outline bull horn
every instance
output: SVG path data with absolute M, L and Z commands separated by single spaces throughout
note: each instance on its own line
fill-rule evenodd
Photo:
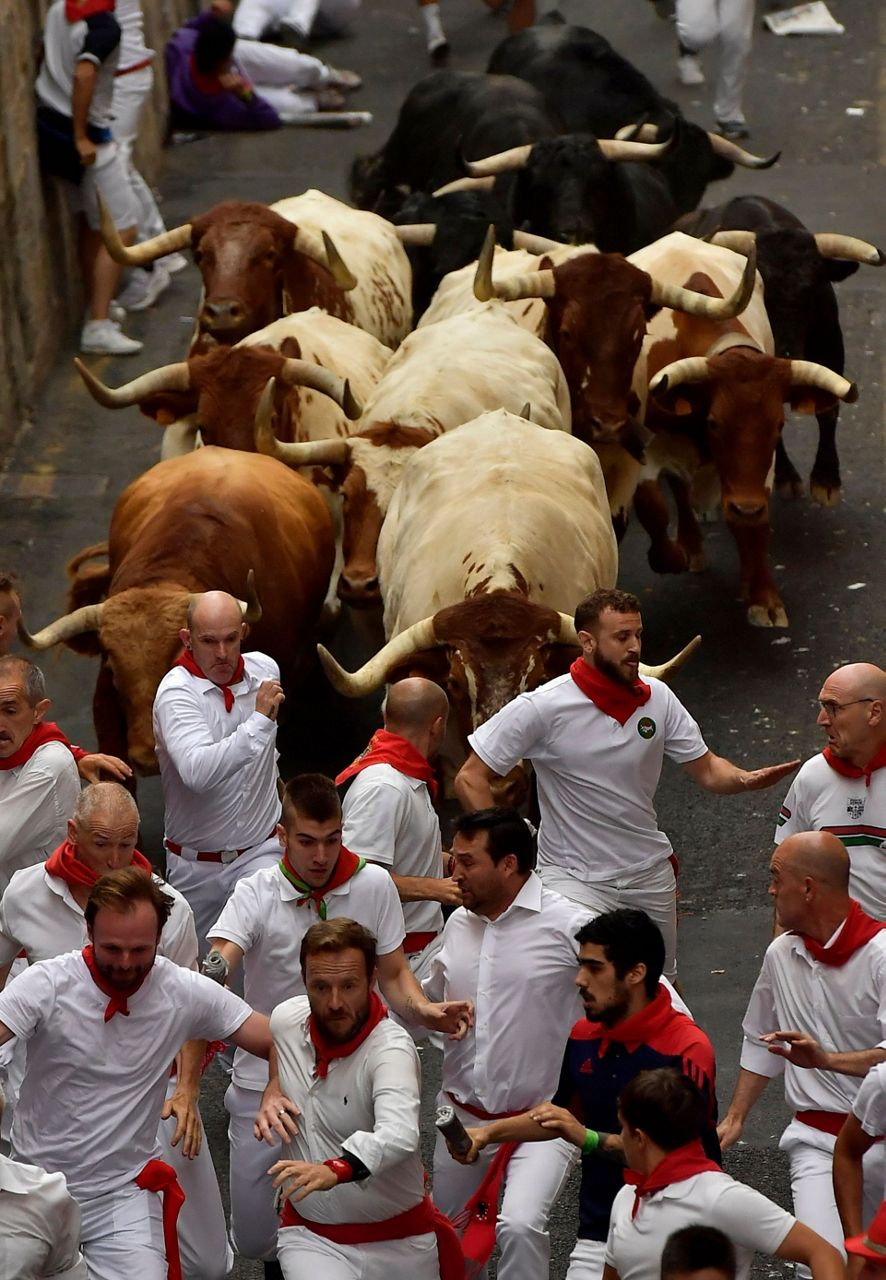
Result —
M 300 226 L 295 228 L 294 245 L 297 252 L 301 252 L 329 270 L 339 287 L 346 291 L 352 290 L 357 284 L 357 279 L 347 267 L 332 240 L 324 230 L 320 236 L 312 230 Z
M 561 242 L 520 230 L 514 230 L 512 238 L 514 249 L 521 249 L 538 256 L 564 248 L 572 247 Z
M 559 613 L 560 625 L 558 636 L 555 643 L 566 645 L 570 645 L 578 647 L 580 643 L 576 631 L 573 617 L 564 613 Z
M 752 250 L 756 248 L 756 236 L 754 232 L 746 230 L 722 230 L 716 232 L 707 239 L 709 243 L 729 249 L 744 256 L 748 256 Z
M 666 682 L 671 674 L 680 668 L 695 651 L 701 642 L 701 635 L 696 635 L 682 650 L 669 660 L 660 665 L 652 665 L 640 664 L 640 674 L 645 677 L 652 677 Z
M 260 453 L 276 458 L 290 467 L 334 465 L 343 463 L 347 459 L 348 441 L 343 439 L 325 439 L 295 443 L 285 443 L 278 440 L 273 430 L 273 409 L 276 379 L 271 377 L 267 383 L 260 398 L 256 413 L 254 436 L 256 450 Z
M 105 408 L 116 409 L 136 405 L 150 395 L 165 391 L 188 391 L 190 387 L 189 367 L 186 361 L 172 364 L 152 370 L 117 388 L 110 388 L 94 375 L 91 371 L 79 358 L 74 358 L 74 365 L 94 400 Z
M 755 169 L 769 169 L 780 159 L 780 150 L 769 157 L 759 157 L 714 132 L 707 132 L 713 151 L 721 157 L 743 167 Z
M 454 180 L 434 190 L 432 196 L 438 197 L 448 194 L 464 191 L 490 190 L 494 187 L 495 177 L 463 177 Z
M 649 122 L 644 122 L 624 126 L 617 130 L 614 139 L 647 142 L 657 142 L 659 133 L 659 126 Z
M 886 264 L 886 256 L 876 245 L 854 237 L 833 233 L 817 233 L 814 237 L 820 255 L 825 258 L 836 258 L 853 261 L 874 266 L 880 266 Z
M 262 616 L 262 609 L 256 588 L 254 571 L 250 569 L 247 575 L 247 600 L 238 600 L 237 602 L 240 608 L 243 622 L 253 624 L 258 623 Z
M 858 388 L 856 384 L 848 380 L 825 366 L 813 362 L 800 360 L 791 360 L 791 385 L 807 384 L 829 392 L 838 398 L 848 403 L 854 403 L 858 398 Z
M 25 646 L 33 650 L 45 650 L 86 632 L 99 630 L 104 603 L 83 606 L 61 617 L 34 635 L 29 633 L 20 619 L 18 626 L 19 638 Z
M 746 308 L 752 296 L 756 279 L 756 255 L 755 246 L 751 246 L 747 256 L 741 280 L 730 298 L 717 298 L 652 278 L 651 302 L 690 314 L 721 320 L 734 318 Z
M 437 231 L 437 225 L 433 223 L 419 223 L 413 224 L 394 225 L 394 231 L 402 244 L 428 248 L 434 241 Z
M 519 416 L 526 421 L 532 421 L 531 416 L 532 406 L 530 401 L 527 401 L 521 409 Z
M 334 242 L 325 230 L 322 233 L 322 237 L 329 269 L 335 280 L 344 291 L 349 291 L 356 288 L 358 281 L 343 260 Z
M 323 645 L 317 645 L 318 655 L 329 681 L 338 692 L 347 697 L 362 697 L 372 692 L 385 682 L 388 672 L 408 659 L 415 653 L 438 645 L 433 616 L 417 622 L 389 641 L 366 663 L 357 671 L 352 673 L 342 668 Z
M 673 135 L 666 140 L 662 142 L 631 141 L 616 139 L 597 139 L 598 146 L 604 157 L 608 160 L 639 161 L 649 161 L 662 157 L 673 145 Z
M 362 405 L 353 394 L 348 380 L 340 377 L 321 365 L 301 359 L 289 357 L 285 359 L 279 378 L 281 382 L 288 386 L 304 386 L 315 390 L 329 397 L 341 407 L 347 418 L 354 420 L 360 417 L 363 411 Z
M 483 302 L 496 298 L 507 301 L 536 297 L 547 298 L 556 294 L 556 280 L 552 270 L 543 270 L 512 277 L 499 283 L 494 282 L 492 273 L 495 244 L 495 227 L 490 225 L 477 265 L 473 287 L 474 297 Z
M 109 254 L 114 261 L 125 266 L 134 267 L 143 267 L 162 257 L 189 247 L 191 240 L 191 224 L 187 223 L 135 245 L 127 246 L 122 243 L 118 231 L 108 208 L 98 194 L 102 239 Z
M 707 357 L 685 357 L 667 365 L 650 380 L 648 388 L 649 394 L 654 396 L 665 392 L 670 387 L 707 381 L 710 375 Z
M 502 173 L 511 172 L 525 168 L 528 164 L 534 143 L 517 146 L 473 162 L 469 161 L 465 162 L 465 167 L 469 175 L 473 177 L 494 177 Z

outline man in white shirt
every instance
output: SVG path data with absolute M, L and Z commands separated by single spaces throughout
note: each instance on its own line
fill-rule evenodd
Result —
M 91 945 L 32 966 L 0 994 L 0 1045 L 16 1035 L 28 1045 L 28 1063 L 11 1133 L 15 1157 L 64 1175 L 81 1211 L 81 1244 L 91 1280 L 118 1280 L 121 1274 L 138 1276 L 140 1280 L 165 1280 L 168 1254 L 177 1254 L 174 1200 L 178 1188 L 173 1169 L 155 1158 L 157 1125 L 172 1061 L 184 1041 L 229 1039 L 261 1055 L 271 1051 L 267 1020 L 230 992 L 156 954 L 160 936 L 170 909 L 170 900 L 143 871 L 132 867 L 105 875 L 92 890 L 84 912 Z M 159 1203 L 151 1192 L 164 1192 L 162 1226 Z
M 546 888 L 533 871 L 534 849 L 530 831 L 514 809 L 493 808 L 459 818 L 452 844 L 453 875 L 465 903 L 450 916 L 424 988 L 432 999 L 467 999 L 474 1003 L 474 1028 L 461 1040 L 444 1043 L 441 1105 L 452 1105 L 465 1126 L 491 1122 L 548 1100 L 556 1091 L 564 1051 L 571 1028 L 582 1012 L 575 981 L 579 947 L 574 937 L 591 913 Z M 501 1280 L 534 1280 L 548 1273 L 550 1248 L 547 1220 L 579 1153 L 565 1140 L 518 1145 L 504 1169 L 501 1163 L 507 1148 L 490 1144 L 470 1167 L 456 1163 L 439 1137 L 434 1152 L 434 1200 L 447 1216 L 455 1220 L 483 1185 L 482 1199 L 498 1205 L 498 1184 L 486 1180 L 503 1173 L 504 1190 L 496 1227 L 501 1254 L 498 1271 Z M 492 1250 L 496 1220 L 490 1217 L 491 1232 L 483 1247 Z
M 472 752 L 456 779 L 455 790 L 466 810 L 493 804 L 492 783 L 525 758 L 534 765 L 541 818 L 538 839 L 539 873 L 546 886 L 582 905 L 595 914 L 627 906 L 644 910 L 661 929 L 666 945 L 665 976 L 672 980 L 676 973 L 676 892 L 671 841 L 657 826 L 654 799 L 665 755 L 680 764 L 692 779 L 707 790 L 725 795 L 771 786 L 796 768 L 796 761 L 752 771 L 744 770 L 708 750 L 697 724 L 667 686 L 657 679 L 639 680 L 642 625 L 638 598 L 622 591 L 601 588 L 577 604 L 574 623 L 582 651 L 567 674 L 519 696 L 468 737 Z
M 185 652 L 160 683 L 153 707 L 153 725 L 164 797 L 167 879 L 187 897 L 194 914 L 202 957 L 206 936 L 240 878 L 279 861 L 280 851 L 276 830 L 280 815 L 276 747 L 277 713 L 284 699 L 278 665 L 262 653 L 241 654 L 241 644 L 247 633 L 236 598 L 220 591 L 194 596 L 188 610 L 187 626 L 180 633 Z
M 18 590 L 18 578 L 12 573 L 0 568 L 0 657 L 5 656 L 9 651 L 16 636 L 18 624 L 22 616 L 21 601 Z
M 886 920 L 886 876 L 883 869 L 886 846 L 886 672 L 870 663 L 855 663 L 838 668 L 827 677 L 820 691 L 817 724 L 824 729 L 828 741 L 824 750 L 803 764 L 792 784 L 779 813 L 775 835 L 776 845 L 799 831 L 820 830 L 832 832 L 844 843 L 850 858 L 850 895 L 876 920 Z
M 777 924 L 785 931 L 768 946 L 745 1016 L 740 1073 L 729 1109 L 718 1130 L 724 1151 L 740 1138 L 745 1120 L 772 1077 L 784 1074 L 785 1097 L 794 1117 L 780 1139 L 780 1148 L 789 1156 L 794 1207 L 798 1220 L 814 1227 L 836 1247 L 842 1249 L 843 1235 L 831 1180 L 835 1142 L 857 1095 L 860 1080 L 873 1065 L 886 1060 L 886 928 L 866 915 L 849 896 L 849 856 L 835 835 L 822 832 L 795 834 L 777 847 L 771 859 L 769 892 L 775 903 Z M 882 1198 L 884 1162 L 881 1144 L 865 1157 L 865 1201 L 868 1221 Z
M 61 1173 L 48 1174 L 42 1169 L 12 1160 L 0 1153 L 0 1275 L 19 1280 L 88 1280 L 86 1266 L 79 1249 L 80 1229 L 80 1213 L 77 1204 L 68 1193 L 64 1177 Z
M 419 1125 L 421 1078 L 418 1056 L 408 1034 L 393 1022 L 373 988 L 377 975 L 375 938 L 355 920 L 337 919 L 314 924 L 301 939 L 300 966 L 306 993 L 279 1004 L 272 1015 L 272 1074 L 255 1127 L 256 1134 L 271 1143 L 283 1137 L 283 1157 L 269 1169 L 285 1198 L 277 1252 L 286 1280 L 308 1275 L 353 1280 L 388 1280 L 398 1276 L 429 1280 L 448 1275 L 447 1262 L 452 1256 L 463 1269 L 460 1246 L 453 1229 L 425 1196 Z
M 362 755 L 336 777 L 337 786 L 347 785 L 342 808 L 344 845 L 388 869 L 401 901 L 407 931 L 403 946 L 414 973 L 421 979 L 427 976 L 443 925 L 441 905 L 460 906 L 462 897 L 451 876 L 443 876 L 441 827 L 434 806 L 438 788 L 431 764 L 447 731 L 448 701 L 439 685 L 422 677 L 412 677 L 390 685 L 384 704 L 384 729 L 376 732 Z
M 463 1001 L 449 1006 L 429 1003 L 407 963 L 402 945 L 405 933 L 402 909 L 389 874 L 342 846 L 341 808 L 334 782 L 320 774 L 305 774 L 292 779 L 285 788 L 278 865 L 241 880 L 210 932 L 211 946 L 231 973 L 243 960 L 245 996 L 253 1008 L 269 1014 L 282 1001 L 302 992 L 298 962 L 301 939 L 317 919 L 344 917 L 357 920 L 377 938 L 379 982 L 384 998 L 399 1015 L 433 1029 L 454 1032 L 469 1009 Z M 267 1173 L 268 1153 L 254 1142 L 253 1125 L 268 1078 L 267 1064 L 243 1052 L 235 1055 L 233 1078 L 224 1101 L 229 1112 L 231 1220 L 231 1235 L 238 1252 L 248 1257 L 272 1259 L 276 1244 L 277 1217 Z
M 838 1135 L 834 1152 L 833 1171 L 834 1192 L 845 1237 L 859 1236 L 868 1222 L 865 1212 L 864 1197 L 865 1172 L 864 1159 L 870 1149 L 886 1137 L 886 1063 L 880 1063 L 873 1066 L 862 1081 L 850 1113 Z
M 634 1175 L 614 1200 L 602 1280 L 659 1280 L 663 1248 L 674 1231 L 695 1223 L 721 1229 L 736 1247 L 737 1280 L 748 1280 L 755 1250 L 809 1266 L 816 1280 L 844 1280 L 842 1257 L 827 1241 L 757 1191 L 729 1177 L 705 1155 L 701 1141 L 708 1106 L 696 1084 L 674 1068 L 640 1072 L 623 1090 L 619 1099 L 622 1144 L 626 1161 Z

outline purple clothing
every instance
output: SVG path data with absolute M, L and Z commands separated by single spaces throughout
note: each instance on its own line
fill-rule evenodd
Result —
M 173 125 L 177 127 L 225 131 L 254 131 L 280 128 L 283 124 L 275 109 L 256 92 L 247 100 L 230 91 L 222 89 L 213 94 L 197 86 L 192 69 L 192 58 L 198 35 L 202 27 L 219 20 L 207 10 L 174 32 L 167 44 L 165 52 L 166 66 Z M 236 64 L 232 62 L 232 70 L 237 70 Z

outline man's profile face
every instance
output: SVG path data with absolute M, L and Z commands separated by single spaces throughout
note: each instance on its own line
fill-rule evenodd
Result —
M 624 685 L 632 685 L 638 677 L 642 634 L 642 621 L 640 613 L 624 613 L 608 608 L 602 611 L 592 631 L 579 631 L 578 636 L 583 655 L 587 661 L 613 680 Z
M 629 1003 L 629 988 L 627 982 L 618 976 L 612 962 L 607 958 L 605 949 L 602 945 L 588 942 L 582 944 L 579 950 L 579 967 L 575 980 L 585 1010 L 585 1014 L 589 1021 L 600 1021 L 612 1026 L 626 1016 Z
M 103 813 L 99 810 L 92 813 L 87 819 L 68 820 L 68 840 L 75 847 L 77 859 L 99 876 L 131 866 L 138 835 L 138 818 L 134 815 L 121 816 L 112 812 Z
M 869 742 L 871 731 L 870 720 L 875 707 L 879 705 L 872 699 L 858 700 L 859 691 L 846 677 L 845 673 L 838 670 L 825 681 L 819 693 L 820 707 L 816 722 L 824 731 L 830 751 L 839 758 L 850 760 L 854 752 Z
M 42 719 L 49 706 L 49 699 L 40 700 L 34 707 L 28 702 L 23 681 L 17 674 L 8 674 L 0 677 L 0 759 L 8 759 L 20 749 L 34 728 Z
M 97 911 L 90 935 L 96 966 L 104 980 L 114 988 L 125 990 L 143 978 L 154 964 L 159 937 L 157 913 L 150 902 L 140 900 L 130 911 L 116 912 L 103 908 Z
M 367 974 L 365 956 L 357 948 L 347 948 L 339 951 L 321 952 L 306 956 L 304 983 L 315 1025 L 326 1039 L 338 1043 L 344 1043 L 358 1033 L 365 1024 L 369 1015 L 370 993 L 375 974 Z
M 241 643 L 246 633 L 246 626 L 240 620 L 239 611 L 232 610 L 221 614 L 217 612 L 206 616 L 199 614 L 194 618 L 194 625 L 190 630 L 184 629 L 180 633 L 183 644 L 191 649 L 194 659 L 206 677 L 219 686 L 230 682 L 236 670 L 241 654 Z
M 795 871 L 788 860 L 782 857 L 777 850 L 770 861 L 770 881 L 768 892 L 774 901 L 776 921 L 780 928 L 787 930 L 801 928 L 805 922 L 806 910 L 805 881 Z
M 479 914 L 485 914 L 498 908 L 501 901 L 508 893 L 506 866 L 514 861 L 510 854 L 497 864 L 493 861 L 488 848 L 488 832 L 481 831 L 472 836 L 456 832 L 451 845 L 451 874 L 462 894 L 463 905 L 469 910 Z
M 300 813 L 298 809 L 293 808 L 286 811 L 283 824 L 277 826 L 278 835 L 286 850 L 288 860 L 300 878 L 313 888 L 322 888 L 331 877 L 341 851 L 342 820 L 340 815 L 321 821 L 311 819 Z

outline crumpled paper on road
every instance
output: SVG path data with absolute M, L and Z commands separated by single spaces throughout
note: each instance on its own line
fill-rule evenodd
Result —
M 813 2 L 799 5 L 767 14 L 764 19 L 764 23 L 775 35 L 841 35 L 845 33 L 845 27 L 834 19 L 823 0 L 813 0 Z

